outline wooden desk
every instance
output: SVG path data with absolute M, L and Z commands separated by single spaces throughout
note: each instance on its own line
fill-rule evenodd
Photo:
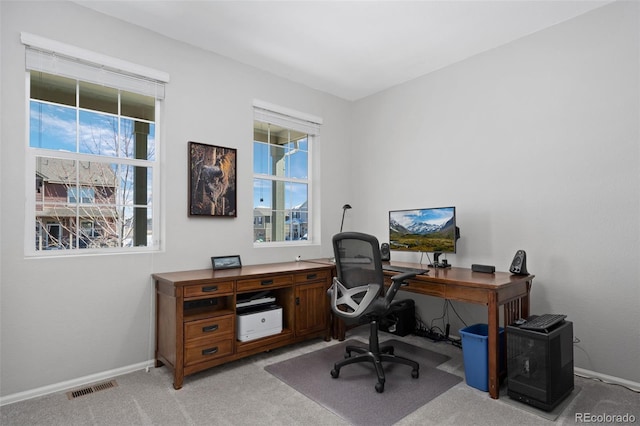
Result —
M 529 314 L 529 296 L 534 275 L 514 275 L 503 272 L 496 272 L 492 274 L 474 272 L 470 269 L 453 267 L 447 268 L 427 268 L 418 264 L 398 262 L 391 262 L 392 265 L 429 269 L 428 275 L 419 275 L 408 281 L 408 285 L 402 287 L 401 290 L 456 301 L 486 305 L 488 310 L 488 365 L 489 392 L 492 399 L 499 399 L 499 373 L 500 369 L 499 344 L 499 307 L 504 306 L 503 322 L 505 329 L 504 339 L 506 343 L 506 326 L 519 318 L 527 318 Z M 340 321 L 342 326 L 338 327 L 338 338 L 343 341 L 345 332 L 344 323 Z M 397 274 L 389 271 L 385 271 L 385 277 L 389 285 L 391 276 Z
M 330 340 L 329 303 L 326 292 L 331 284 L 334 269 L 334 265 L 300 262 L 288 262 L 272 264 L 243 266 L 242 268 L 215 271 L 211 269 L 153 274 L 156 293 L 156 332 L 155 367 L 166 365 L 174 370 L 174 389 L 182 388 L 185 376 L 234 360 L 301 341 L 319 337 Z M 282 309 L 283 330 L 278 334 L 247 341 L 236 340 L 236 295 L 255 293 L 269 289 Z

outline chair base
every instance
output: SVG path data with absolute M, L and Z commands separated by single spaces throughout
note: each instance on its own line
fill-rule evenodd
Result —
M 376 320 L 370 321 L 370 328 L 369 349 L 357 346 L 348 345 L 345 350 L 345 359 L 334 364 L 334 368 L 330 371 L 333 378 L 339 378 L 340 369 L 345 366 L 351 364 L 365 362 L 369 362 L 373 364 L 376 370 L 378 381 L 375 386 L 376 392 L 381 393 L 384 391 L 385 377 L 383 362 L 389 362 L 403 364 L 412 367 L 412 378 L 419 378 L 419 363 L 404 357 L 394 355 L 394 349 L 392 345 L 387 345 L 380 347 L 378 341 L 378 324 Z M 352 352 L 359 354 L 352 357 Z

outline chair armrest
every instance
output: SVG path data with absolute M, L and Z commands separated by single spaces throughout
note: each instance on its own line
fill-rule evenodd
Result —
M 378 296 L 382 286 L 381 284 L 373 283 L 361 286 L 350 288 L 345 287 L 335 276 L 333 280 L 333 285 L 329 288 L 328 293 L 331 298 L 331 308 L 337 315 L 349 318 L 356 318 L 364 314 Z M 342 305 L 347 305 L 353 312 L 344 311 L 337 308 Z M 364 294 L 360 300 L 355 300 L 355 296 L 362 294 Z
M 415 277 L 418 274 L 414 272 L 406 272 L 404 273 L 395 275 L 391 277 L 392 283 L 388 289 L 385 295 L 385 299 L 386 303 L 390 304 L 393 300 L 397 292 L 400 288 L 403 282 L 407 279 Z

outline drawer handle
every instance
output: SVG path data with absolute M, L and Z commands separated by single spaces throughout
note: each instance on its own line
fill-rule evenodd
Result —
M 273 279 L 268 279 L 270 280 L 265 280 L 261 281 L 261 285 L 270 285 L 274 283 Z
M 212 286 L 202 287 L 202 292 L 214 292 L 218 290 L 218 286 L 214 286 L 216 285 Z
M 317 273 L 312 273 L 314 274 L 309 274 L 307 275 L 307 279 L 315 279 L 317 277 Z
M 218 324 L 213 324 L 215 325 L 206 326 L 202 328 L 202 332 L 210 332 L 215 331 L 219 328 Z
M 213 347 L 215 348 L 211 348 L 202 350 L 202 355 L 210 355 L 214 354 L 218 352 L 218 347 Z

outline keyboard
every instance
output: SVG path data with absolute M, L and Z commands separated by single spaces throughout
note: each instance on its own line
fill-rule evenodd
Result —
M 418 275 L 427 273 L 429 269 L 421 269 L 417 268 L 387 265 L 386 264 L 382 266 L 382 269 L 388 271 L 402 273 L 414 273 Z
M 531 320 L 523 322 L 520 326 L 520 328 L 535 331 L 547 332 L 548 330 L 552 328 L 556 325 L 564 321 L 567 315 L 559 314 L 544 314 L 538 316 Z

